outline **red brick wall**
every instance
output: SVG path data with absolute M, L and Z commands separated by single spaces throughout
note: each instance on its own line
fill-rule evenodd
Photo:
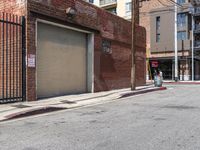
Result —
M 9 13 L 21 16 L 21 15 L 25 15 L 26 11 L 25 2 L 25 0 L 1 0 L 0 3 L 0 11 L 3 12 Z
M 112 53 L 110 54 L 104 53 L 103 54 L 101 45 L 102 39 L 102 37 L 96 35 L 95 38 L 95 61 L 95 91 L 99 91 L 106 90 L 121 88 L 126 88 L 130 86 L 131 66 L 131 45 L 126 43 L 121 43 L 117 41 L 111 41 Z M 138 45 L 136 55 L 136 84 L 139 85 L 143 85 L 147 82 L 145 81 L 146 75 L 146 63 L 145 65 L 146 59 L 146 52 L 144 47 L 139 47 Z
M 111 41 L 112 54 L 102 52 L 101 41 L 102 43 L 102 37 L 96 35 L 95 37 L 95 41 L 98 41 L 99 44 L 96 44 L 95 47 L 95 91 L 110 90 L 110 89 L 123 88 L 128 87 L 130 84 L 130 73 L 131 59 L 130 46 L 129 44 L 119 43 L 116 41 Z
M 27 13 L 23 13 L 27 15 L 27 54 L 36 54 L 35 36 L 36 28 L 35 23 L 37 18 L 45 19 L 46 20 L 52 21 L 66 25 L 92 31 L 95 33 L 95 37 L 94 41 L 95 45 L 94 50 L 94 63 L 95 91 L 99 91 L 115 89 L 120 88 L 130 87 L 131 54 L 131 23 L 121 18 L 107 12 L 90 4 L 80 0 L 27 0 Z M 136 71 L 137 85 L 145 84 L 145 59 L 146 33 L 144 28 L 138 26 L 137 33 L 137 46 L 138 48 L 136 53 L 137 57 L 136 66 Z M 29 101 L 36 100 L 36 75 L 35 77 L 36 69 L 34 68 L 27 68 L 27 96 Z M 111 42 L 112 54 L 104 53 L 102 49 L 102 40 L 105 39 Z M 70 20 L 66 15 L 65 11 L 67 7 L 71 7 L 76 9 L 77 13 L 76 17 Z

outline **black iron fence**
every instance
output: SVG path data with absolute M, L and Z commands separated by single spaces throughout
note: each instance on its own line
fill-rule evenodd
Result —
M 25 67 L 26 69 L 25 62 L 25 18 L 21 16 L 18 16 L 6 13 L 0 13 L 0 103 L 14 102 L 21 101 L 25 100 L 26 94 L 25 87 L 26 77 L 25 79 L 26 74 Z

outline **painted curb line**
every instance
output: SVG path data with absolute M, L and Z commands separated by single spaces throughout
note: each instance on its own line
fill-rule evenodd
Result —
M 122 94 L 120 98 L 125 98 L 131 96 L 142 94 L 143 94 L 156 91 L 166 90 L 168 88 L 164 87 L 160 87 L 158 88 L 150 89 L 138 91 L 134 92 L 135 91 L 127 93 L 123 94 Z
M 1 119 L 0 122 L 12 120 L 21 118 L 25 118 L 30 116 L 34 116 L 47 113 L 58 111 L 66 109 L 69 109 L 66 107 L 61 107 L 45 106 L 41 106 L 43 107 L 32 108 L 28 110 L 25 110 L 14 113 L 9 114 L 5 116 L 4 115 L 4 119 Z M 32 115 L 28 115 L 26 114 L 31 113 L 35 111 L 43 111 L 45 112 L 43 113 L 37 113 Z M 52 109 L 54 108 L 59 110 L 57 110 L 46 112 L 45 111 L 47 109 Z M 18 117 L 21 116 L 23 117 Z

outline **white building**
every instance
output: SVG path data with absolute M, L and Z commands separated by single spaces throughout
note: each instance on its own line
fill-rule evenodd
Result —
M 123 18 L 130 20 L 131 18 L 131 0 L 84 0 L 86 1 L 102 8 Z

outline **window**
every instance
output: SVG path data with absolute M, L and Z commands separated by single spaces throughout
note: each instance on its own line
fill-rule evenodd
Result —
M 160 16 L 158 17 L 156 17 L 156 30 L 159 30 L 160 28 Z
M 185 0 L 177 0 L 178 5 L 179 4 L 181 4 L 185 3 Z
M 90 3 L 94 3 L 94 0 L 89 0 Z
M 127 2 L 126 5 L 126 9 L 125 7 L 126 13 L 132 12 L 131 11 L 132 7 L 131 2 Z
M 158 32 L 156 35 L 156 42 L 160 42 L 160 34 Z
M 195 8 L 195 13 L 200 13 L 200 7 L 196 7 L 198 8 Z
M 112 8 L 106 10 L 114 14 L 117 14 L 116 7 Z
M 159 32 L 160 28 L 160 16 L 156 17 L 156 42 L 160 42 L 160 30 Z
M 177 15 L 177 26 L 180 27 L 185 27 L 186 25 L 186 14 L 185 13 L 181 13 Z
M 132 8 L 132 3 L 130 2 L 126 2 L 125 6 L 125 10 L 126 16 L 131 16 Z
M 180 40 L 186 40 L 187 39 L 186 35 L 186 31 L 181 31 L 177 32 L 177 39 Z

